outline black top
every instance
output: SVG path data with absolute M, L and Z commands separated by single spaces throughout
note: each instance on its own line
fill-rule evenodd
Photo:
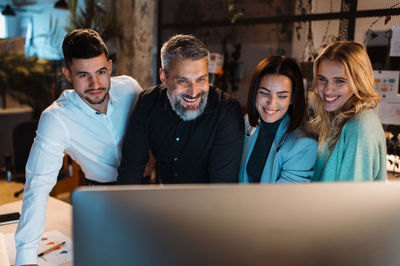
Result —
M 217 89 L 210 86 L 206 108 L 198 118 L 190 121 L 184 121 L 173 111 L 166 94 L 165 86 L 159 85 L 141 93 L 129 121 L 122 149 L 122 157 L 117 184 L 134 184 L 147 183 L 142 176 L 145 166 L 148 160 L 148 153 L 150 148 L 158 164 L 160 176 L 163 183 L 196 183 L 219 182 L 237 182 L 244 134 L 244 122 L 239 102 Z
M 249 177 L 250 181 L 255 183 L 259 183 L 262 175 L 263 170 L 269 154 L 275 135 L 280 124 L 282 119 L 279 120 L 272 123 L 266 123 L 262 121 L 259 127 L 259 131 L 256 142 L 247 164 L 246 170 Z

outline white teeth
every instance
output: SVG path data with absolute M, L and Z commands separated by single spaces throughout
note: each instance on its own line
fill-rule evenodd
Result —
M 333 97 L 329 97 L 325 96 L 324 99 L 329 102 L 331 102 L 337 99 L 338 97 L 339 96 Z
M 277 111 L 275 110 L 271 111 L 271 110 L 264 109 L 264 111 L 268 114 L 273 114 Z
M 193 98 L 189 98 L 183 97 L 184 100 L 189 102 L 193 102 L 197 100 L 197 97 Z

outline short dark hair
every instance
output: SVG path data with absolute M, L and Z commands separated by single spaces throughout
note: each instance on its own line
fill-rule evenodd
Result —
M 178 59 L 182 60 L 187 59 L 198 60 L 204 58 L 208 59 L 209 51 L 206 45 L 199 39 L 192 35 L 186 35 L 180 34 L 172 37 L 167 41 L 163 45 L 161 49 L 161 58 L 162 68 L 169 71 L 170 64 L 173 59 Z
M 87 59 L 99 56 L 99 55 L 104 54 L 108 60 L 109 55 L 107 47 L 102 39 L 99 34 L 95 31 L 91 29 L 77 29 L 68 33 L 64 38 L 62 46 L 64 57 L 65 63 L 68 68 L 72 62 L 72 59 L 75 58 Z
M 289 133 L 297 128 L 303 123 L 306 112 L 306 107 L 304 91 L 303 79 L 301 71 L 297 63 L 292 59 L 280 56 L 272 56 L 264 59 L 257 65 L 252 75 L 249 89 L 247 105 L 249 122 L 251 126 L 256 127 L 259 123 L 260 117 L 256 108 L 256 97 L 260 81 L 262 77 L 268 74 L 277 74 L 286 76 L 291 80 L 292 84 L 291 104 L 287 111 L 291 119 L 287 132 Z

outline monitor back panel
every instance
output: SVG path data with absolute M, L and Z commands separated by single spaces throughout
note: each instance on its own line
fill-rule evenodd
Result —
M 73 208 L 74 265 L 257 265 L 400 265 L 400 184 L 368 183 L 261 185 L 192 185 L 155 187 L 151 186 L 125 186 L 86 188 L 75 191 L 72 198 Z

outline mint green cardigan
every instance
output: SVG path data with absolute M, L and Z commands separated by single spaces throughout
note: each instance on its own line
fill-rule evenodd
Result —
M 373 110 L 364 110 L 346 122 L 342 129 L 341 134 L 330 155 L 329 156 L 328 145 L 324 145 L 318 154 L 313 176 L 312 181 L 334 182 L 341 181 L 373 181 L 386 179 L 386 147 L 385 138 L 382 126 L 376 114 Z

